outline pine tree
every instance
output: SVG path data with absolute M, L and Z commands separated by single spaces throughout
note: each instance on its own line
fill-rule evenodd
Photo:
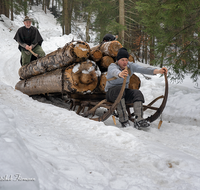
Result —
M 187 0 L 150 0 L 152 1 L 145 0 L 141 0 L 137 2 L 137 8 L 141 15 L 141 24 L 145 26 L 145 31 L 151 36 L 155 36 L 155 63 L 162 65 L 162 60 L 166 64 L 172 69 L 170 74 L 174 80 L 179 80 L 184 78 L 184 74 L 189 72 L 192 73 L 192 78 L 196 81 L 200 73 L 199 66 L 199 52 L 200 48 L 199 43 L 200 13 L 199 9 L 200 3 L 198 0 L 185 1 Z

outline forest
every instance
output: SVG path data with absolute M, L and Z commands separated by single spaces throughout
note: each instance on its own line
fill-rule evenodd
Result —
M 79 21 L 86 23 L 86 30 L 85 35 L 82 40 L 87 42 L 91 42 L 90 30 L 96 32 L 97 36 L 94 43 L 100 43 L 102 40 L 104 35 L 108 33 L 115 35 L 118 35 L 118 40 L 123 46 L 127 48 L 130 54 L 137 60 L 144 63 L 152 65 L 158 65 L 159 67 L 166 66 L 169 68 L 169 76 L 173 81 L 178 82 L 182 80 L 186 74 L 190 75 L 194 82 L 198 80 L 200 73 L 200 1 L 198 0 L 136 0 L 0 0 L 0 14 L 3 14 L 12 20 L 15 20 L 15 15 L 20 14 L 27 15 L 32 6 L 41 6 L 44 11 L 50 10 L 62 27 L 62 32 L 67 35 L 71 33 L 74 23 Z

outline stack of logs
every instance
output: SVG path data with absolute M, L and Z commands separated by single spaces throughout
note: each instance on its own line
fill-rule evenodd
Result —
M 73 41 L 68 43 L 63 47 L 49 54 L 42 58 L 33 61 L 29 64 L 21 67 L 19 70 L 19 75 L 22 80 L 17 83 L 15 87 L 17 89 L 28 95 L 45 94 L 57 93 L 68 94 L 78 94 L 82 95 L 89 94 L 105 94 L 104 90 L 106 82 L 107 69 L 110 64 L 115 62 L 118 50 L 123 46 L 117 41 L 112 41 L 103 43 L 91 48 L 89 46 L 86 42 L 80 41 Z M 135 75 L 133 75 L 130 80 L 129 88 L 134 89 L 139 89 L 140 83 L 140 79 Z M 129 56 L 129 61 L 134 62 L 133 56 Z

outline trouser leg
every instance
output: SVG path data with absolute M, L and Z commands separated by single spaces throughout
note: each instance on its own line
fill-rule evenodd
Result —
M 37 45 L 32 51 L 37 54 L 40 56 L 38 57 L 44 57 L 45 55 L 45 53 L 40 45 Z
M 117 106 L 117 112 L 119 116 L 119 120 L 122 124 L 123 123 L 128 121 L 128 116 L 126 111 L 126 107 L 125 103 L 124 94 L 123 94 L 122 98 L 118 105 Z M 110 88 L 106 94 L 106 97 L 107 101 L 111 102 L 115 102 L 115 101 L 117 98 L 121 89 L 121 86 L 116 86 L 111 88 Z
M 117 106 L 117 111 L 119 116 L 119 120 L 122 124 L 123 123 L 128 121 L 128 116 L 126 110 L 125 99 L 124 98 L 122 99 L 121 100 Z
M 143 106 L 141 101 L 137 101 L 133 103 L 134 113 L 136 117 L 135 119 L 136 119 L 134 123 L 135 128 L 139 128 L 137 129 L 142 128 L 149 127 L 150 125 L 150 124 L 147 120 L 143 119 Z
M 21 52 L 22 60 L 22 66 L 26 65 L 26 64 L 30 63 L 31 58 L 32 54 L 31 53 L 26 51 L 26 53 L 23 49 Z
M 143 106 L 141 101 L 137 101 L 133 103 L 134 113 L 137 118 L 137 121 L 139 121 L 143 119 Z

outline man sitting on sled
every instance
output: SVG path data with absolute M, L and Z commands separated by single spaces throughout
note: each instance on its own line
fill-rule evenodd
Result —
M 122 127 L 126 127 L 130 126 L 130 124 L 128 120 L 128 116 L 126 110 L 126 104 L 124 103 L 131 103 L 133 104 L 135 119 L 134 127 L 136 128 L 149 127 L 150 123 L 146 120 L 143 117 L 143 109 L 144 97 L 140 90 L 134 89 L 130 89 L 128 88 L 131 75 L 135 72 L 138 73 L 151 75 L 167 73 L 167 68 L 164 67 L 160 69 L 158 69 L 151 67 L 144 67 L 140 66 L 135 63 L 131 62 L 128 61 L 129 55 L 126 48 L 121 48 L 118 52 L 116 59 L 116 63 L 113 63 L 109 65 L 107 73 L 107 80 L 105 88 L 107 101 L 112 102 L 114 102 L 118 96 L 119 93 L 121 89 L 123 82 L 125 76 L 127 76 L 126 86 L 121 100 L 117 106 L 117 110 L 119 117 L 119 122 L 121 123 Z M 124 68 L 127 66 L 128 70 Z

